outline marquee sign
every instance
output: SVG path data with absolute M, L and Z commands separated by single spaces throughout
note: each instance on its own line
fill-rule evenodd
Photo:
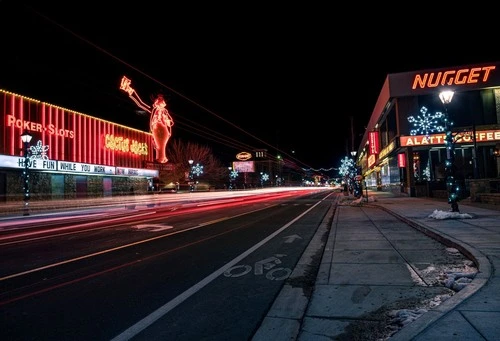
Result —
M 445 144 L 445 134 L 434 134 L 427 136 L 423 135 L 409 136 L 400 136 L 400 147 L 420 146 L 435 145 Z M 483 131 L 476 131 L 476 142 L 481 142 L 500 141 L 500 130 L 485 130 Z M 459 132 L 455 137 L 455 141 L 458 143 L 472 143 L 474 139 L 471 132 Z
M 28 158 L 28 168 L 32 170 L 66 172 L 76 173 L 99 174 L 106 174 L 111 175 L 115 174 L 115 167 L 92 164 L 73 162 L 52 160 L 41 158 Z M 5 155 L 0 155 L 0 167 L 14 168 L 18 168 L 20 169 L 25 167 L 25 158 Z
M 74 173 L 98 175 L 114 175 L 135 176 L 158 177 L 160 171 L 151 169 L 143 169 L 120 167 L 107 166 L 95 164 L 61 161 L 38 158 L 28 158 L 28 168 L 31 170 L 48 171 L 66 173 Z M 24 169 L 25 165 L 25 158 L 5 155 L 0 155 L 0 167 Z

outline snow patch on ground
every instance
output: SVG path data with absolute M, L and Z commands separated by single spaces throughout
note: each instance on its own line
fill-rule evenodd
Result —
M 414 321 L 428 311 L 436 307 L 459 291 L 466 287 L 474 278 L 478 271 L 473 262 L 467 259 L 458 264 L 445 264 L 441 265 L 431 264 L 427 268 L 418 271 L 418 275 L 411 271 L 412 277 L 418 285 L 424 285 L 427 283 L 433 286 L 438 285 L 444 286 L 452 291 L 448 294 L 438 295 L 428 300 L 424 300 L 416 306 L 393 310 L 386 312 L 386 315 L 389 319 L 386 329 L 386 336 L 382 340 L 387 340 L 393 335 L 410 323 Z M 454 248 L 445 248 L 450 255 L 460 257 L 460 251 Z
M 436 208 L 432 214 L 428 216 L 429 218 L 440 219 L 466 219 L 471 218 L 473 217 L 469 214 L 465 213 L 453 212 L 438 210 Z

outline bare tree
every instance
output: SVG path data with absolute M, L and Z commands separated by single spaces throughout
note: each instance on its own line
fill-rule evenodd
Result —
M 213 182 L 220 182 L 225 176 L 227 179 L 227 168 L 222 167 L 222 163 L 213 155 L 213 151 L 210 147 L 191 142 L 184 142 L 179 139 L 174 139 L 169 142 L 167 154 L 169 157 L 169 163 L 173 166 L 173 170 L 165 171 L 160 171 L 160 181 L 164 183 L 177 182 L 181 183 L 185 182 L 187 176 L 191 169 L 189 162 L 189 160 L 193 160 L 193 164 L 199 164 L 203 166 L 203 174 L 198 178 Z

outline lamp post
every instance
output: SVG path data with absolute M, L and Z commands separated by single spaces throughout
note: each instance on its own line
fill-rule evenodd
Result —
M 29 215 L 29 202 L 30 198 L 29 181 L 29 146 L 32 136 L 28 131 L 24 131 L 22 135 L 21 134 L 21 139 L 23 143 L 24 149 L 23 151 L 24 157 L 23 184 L 23 190 L 24 194 L 23 201 L 24 202 L 23 213 L 24 217 Z
M 197 164 L 191 167 L 191 172 L 190 172 L 194 183 L 192 189 L 193 191 L 196 190 L 197 184 L 196 185 L 197 181 L 195 179 L 195 175 L 199 177 L 202 173 L 203 175 L 203 166 L 198 163 Z M 192 162 L 189 163 L 192 164 Z M 192 161 L 191 159 L 190 161 Z
M 455 177 L 454 158 L 454 147 L 455 143 L 452 131 L 453 123 L 454 122 L 449 119 L 447 106 L 451 103 L 454 93 L 453 91 L 443 91 L 438 95 L 445 108 L 445 114 L 444 119 L 445 127 L 445 136 L 446 156 L 447 158 L 445 162 L 446 184 L 448 192 L 448 202 L 451 206 L 451 212 L 459 212 L 458 204 L 459 196 L 459 189 L 460 189 Z
M 264 186 L 264 182 L 268 180 L 269 180 L 269 174 L 261 172 L 260 171 L 261 177 L 261 188 L 265 187 Z
M 193 183 L 193 170 L 192 166 L 194 161 L 191 158 L 189 161 L 188 159 L 189 167 L 189 179 L 190 191 L 193 191 L 194 188 Z

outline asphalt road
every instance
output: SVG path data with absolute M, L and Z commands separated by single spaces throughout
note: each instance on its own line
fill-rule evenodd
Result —
M 0 240 L 0 312 L 2 316 L 1 338 L 7 340 L 211 340 L 250 339 L 255 332 L 336 198 L 332 191 L 319 191 L 306 196 L 273 196 L 261 199 L 203 205 L 199 203 L 185 208 L 171 208 L 131 209 L 122 214 L 105 214 L 93 213 L 75 218 L 67 211 L 67 220 L 58 215 L 57 232 L 46 225 L 49 218 L 42 219 L 44 226 L 38 228 L 35 222 L 19 230 L 15 238 L 9 239 L 4 234 Z

